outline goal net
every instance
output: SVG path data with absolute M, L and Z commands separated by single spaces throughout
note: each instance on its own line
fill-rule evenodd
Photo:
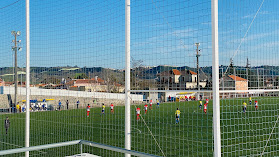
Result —
M 1 151 L 26 147 L 26 118 L 27 104 L 30 104 L 30 137 L 28 142 L 31 147 L 78 140 L 88 142 L 87 145 L 81 143 L 59 147 L 51 147 L 41 150 L 30 151 L 30 156 L 71 156 L 84 153 L 99 156 L 122 156 L 130 150 L 147 155 L 162 156 L 217 156 L 220 150 L 222 156 L 279 156 L 278 138 L 279 100 L 278 31 L 278 2 L 274 0 L 219 1 L 215 0 L 161 0 L 137 1 L 133 0 L 119 1 L 71 1 L 65 0 L 30 1 L 30 59 L 26 55 L 27 39 L 25 5 L 25 0 L 11 0 L 0 3 L 0 122 L 0 147 Z M 26 87 L 30 89 L 30 101 L 26 99 Z M 89 142 L 105 146 L 105 148 L 93 147 Z M 25 63 L 30 60 L 30 74 Z M 10 156 L 23 156 L 25 153 L 17 153 Z M 213 10 L 217 5 L 218 17 Z M 28 74 L 30 84 L 26 84 Z M 218 39 L 219 44 L 213 39 Z M 218 26 L 212 25 L 217 22 Z

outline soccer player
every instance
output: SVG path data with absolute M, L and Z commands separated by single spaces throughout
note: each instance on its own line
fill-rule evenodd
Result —
M 247 104 L 244 100 L 243 105 L 243 112 L 246 113 L 247 105 Z
M 147 113 L 148 105 L 146 104 L 144 105 L 145 113 L 146 114 Z
M 185 99 L 187 102 L 188 100 L 188 96 L 186 94 Z
M 179 122 L 180 115 L 180 111 L 178 107 L 175 113 L 176 117 L 176 124 L 180 123 Z
M 105 105 L 103 103 L 102 108 L 102 114 L 105 114 Z
M 19 107 L 20 109 L 19 103 L 18 101 L 16 107 L 17 113 L 19 113 Z
M 77 102 L 77 110 L 79 105 L 80 104 L 79 99 Z
M 157 104 L 157 108 L 159 108 L 160 103 L 159 100 L 156 99 Z
M 87 108 L 87 117 L 89 117 L 90 109 L 90 105 L 88 103 Z
M 255 110 L 258 110 L 258 102 L 259 101 L 255 100 Z
M 111 110 L 111 114 L 114 114 L 114 106 L 111 102 L 110 108 Z
M 207 105 L 209 103 L 209 99 L 207 97 L 206 102 Z
M 58 102 L 59 108 L 59 112 L 61 110 L 61 106 L 62 104 L 60 100 L 59 99 L 59 104 Z
M 207 107 L 208 103 L 205 103 L 204 106 L 204 113 L 207 114 Z
M 150 101 L 150 110 L 152 110 L 152 98 Z
M 249 100 L 250 106 L 252 103 L 252 99 L 250 95 Z
M 202 105 L 202 101 L 200 99 L 199 103 L 199 107 L 201 110 Z
M 9 125 L 10 127 L 10 122 L 8 117 L 7 116 L 4 122 L 5 127 L 6 131 L 6 135 L 8 133 Z
M 137 116 L 137 122 L 140 118 L 140 110 L 139 106 L 136 110 Z
M 67 99 L 66 103 L 67 111 L 69 107 L 69 101 Z

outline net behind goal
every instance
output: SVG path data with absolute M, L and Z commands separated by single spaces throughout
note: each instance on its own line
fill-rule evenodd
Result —
M 153 156 L 279 156 L 278 133 L 279 90 L 278 39 L 278 2 L 274 0 L 219 1 L 215 0 L 149 0 L 137 1 L 133 0 L 117 1 L 72 1 L 64 0 L 34 1 L 30 2 L 30 56 L 28 60 L 28 27 L 25 20 L 29 19 L 25 13 L 26 2 L 22 0 L 11 2 L 0 2 L 0 9 L 0 119 L 1 123 L 0 128 L 0 154 L 8 150 L 10 156 L 23 156 L 24 152 L 18 150 L 30 150 L 30 156 L 71 156 L 83 153 L 99 156 Z M 52 147 L 48 146 L 74 141 L 75 144 Z M 30 119 L 26 114 L 30 108 Z M 26 64 L 30 60 L 30 69 Z M 30 127 L 25 123 L 30 121 Z

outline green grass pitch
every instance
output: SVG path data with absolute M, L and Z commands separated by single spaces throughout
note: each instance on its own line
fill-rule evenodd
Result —
M 203 113 L 203 109 L 199 109 L 199 105 L 197 101 L 191 101 L 187 102 L 161 103 L 158 109 L 156 104 L 152 104 L 152 111 L 149 106 L 147 114 L 144 114 L 143 105 L 131 105 L 131 125 L 132 149 L 134 150 L 161 156 L 213 156 L 213 126 L 212 101 L 209 102 L 207 115 Z M 259 105 L 259 110 L 255 112 L 254 104 L 250 105 L 248 99 L 223 99 L 220 106 L 221 118 L 222 156 L 256 156 L 261 154 L 265 150 L 264 156 L 279 156 L 279 125 L 275 123 L 278 117 L 279 105 L 279 99 L 272 97 L 258 97 Z M 124 147 L 125 114 L 124 107 L 116 105 L 114 114 L 111 114 L 108 106 L 103 116 L 101 113 L 101 106 L 97 107 L 91 108 L 90 117 L 86 118 L 86 109 L 79 109 L 59 111 L 35 112 L 31 112 L 30 139 L 30 145 L 33 146 L 74 140 L 81 139 L 110 145 L 120 147 Z M 3 150 L 24 147 L 25 117 L 24 113 L 18 114 L 6 114 L 0 115 L 0 118 L 3 123 L 0 127 L 1 138 L 0 141 L 0 149 Z M 80 153 L 80 146 L 77 145 L 44 150 L 31 152 L 31 156 L 63 156 L 76 154 Z M 123 154 L 87 146 L 83 146 L 83 152 L 90 153 L 102 156 L 123 156 Z M 9 135 L 5 135 L 4 120 L 7 115 L 10 119 L 11 123 L 8 134 Z M 175 124 L 175 111 L 177 107 L 181 110 L 181 115 L 179 124 Z M 136 122 L 136 106 L 140 106 L 142 118 Z M 248 105 L 245 115 L 242 110 L 242 102 L 245 100 Z M 23 156 L 24 153 L 16 154 L 9 156 Z M 270 135 L 273 128 L 273 133 L 270 137 Z

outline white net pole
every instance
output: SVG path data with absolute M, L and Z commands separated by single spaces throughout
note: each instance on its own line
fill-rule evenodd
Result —
M 30 81 L 29 83 L 30 75 L 30 23 L 29 6 L 29 0 L 26 0 L 26 117 L 25 122 L 26 120 L 25 129 L 25 147 L 29 147 L 30 129 L 30 112 L 29 108 L 30 104 L 30 96 L 29 98 L 30 92 L 29 87 Z M 29 157 L 29 151 L 26 151 L 25 156 L 28 157 Z
M 212 73 L 213 81 L 213 120 L 214 138 L 214 156 L 217 157 L 221 157 L 221 141 L 220 122 L 220 110 L 219 91 L 219 62 L 218 35 L 218 0 L 212 0 L 211 3 L 212 7 L 211 9 L 212 15 L 211 13 L 212 19 L 212 63 L 213 75 Z
M 131 149 L 131 128 L 130 109 L 130 0 L 126 0 L 125 3 L 125 42 L 126 60 L 125 79 L 125 148 L 129 150 Z M 131 155 L 129 154 L 125 154 L 126 157 L 130 157 Z

